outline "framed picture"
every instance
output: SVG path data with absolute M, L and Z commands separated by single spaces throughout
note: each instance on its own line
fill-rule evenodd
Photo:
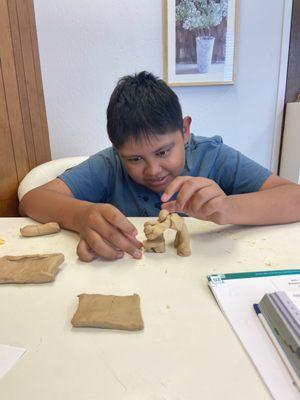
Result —
M 237 6 L 238 0 L 163 0 L 164 46 L 164 80 L 171 86 L 219 85 L 234 84 L 235 71 L 237 22 Z

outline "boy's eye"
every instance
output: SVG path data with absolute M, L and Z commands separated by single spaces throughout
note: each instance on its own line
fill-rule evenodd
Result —
M 156 154 L 160 157 L 164 157 L 169 154 L 170 150 L 171 149 L 163 149 L 165 150 L 161 150 Z
M 141 159 L 142 161 L 142 157 L 138 156 L 137 157 L 129 158 L 128 161 L 132 163 L 136 163 L 140 161 Z

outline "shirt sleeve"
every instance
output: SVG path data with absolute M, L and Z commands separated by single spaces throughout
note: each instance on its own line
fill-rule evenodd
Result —
M 103 151 L 92 156 L 80 164 L 72 168 L 67 170 L 58 176 L 70 189 L 76 199 L 88 201 L 96 203 L 103 203 L 107 202 L 112 182 L 113 170 L 113 160 Z
M 222 143 L 220 146 L 219 152 L 215 162 L 214 180 L 217 182 L 227 195 L 234 194 L 238 194 L 254 192 L 258 191 L 268 177 L 272 174 L 271 171 L 234 149 Z

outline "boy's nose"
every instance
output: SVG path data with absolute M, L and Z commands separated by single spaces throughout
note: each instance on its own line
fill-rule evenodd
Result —
M 156 177 L 161 173 L 162 169 L 159 163 L 148 163 L 145 168 L 144 173 L 147 177 Z

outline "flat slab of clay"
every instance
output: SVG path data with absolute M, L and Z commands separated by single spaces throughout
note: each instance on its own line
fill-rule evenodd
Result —
M 129 331 L 142 330 L 144 326 L 140 309 L 140 299 L 139 295 L 135 294 L 128 296 L 119 296 L 95 294 L 81 294 L 78 296 L 79 300 L 78 308 L 71 322 L 74 327 L 94 327 L 110 329 L 131 330 Z
M 64 255 L 61 253 L 53 253 L 51 254 L 38 254 L 14 256 L 5 256 L 0 258 L 0 283 L 44 283 L 54 281 L 56 275 L 60 266 L 64 260 Z

